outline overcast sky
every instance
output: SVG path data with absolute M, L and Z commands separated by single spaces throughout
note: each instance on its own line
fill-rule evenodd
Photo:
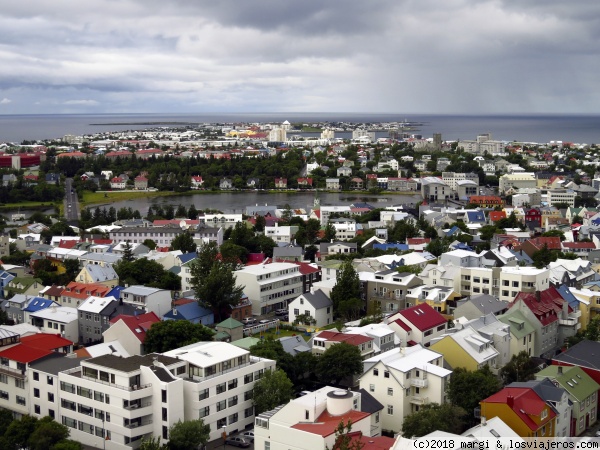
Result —
M 48 0 L 3 1 L 0 11 L 0 114 L 37 113 L 301 112 L 436 113 L 600 113 L 600 0 L 358 0 L 348 1 L 234 0 Z

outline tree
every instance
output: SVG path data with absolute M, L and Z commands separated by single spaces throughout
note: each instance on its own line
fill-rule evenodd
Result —
M 194 260 L 191 264 L 191 285 L 199 302 L 214 310 L 219 318 L 232 306 L 238 305 L 242 297 L 244 287 L 236 285 L 236 278 L 234 274 L 232 265 L 221 260 L 215 260 L 210 268 L 209 272 L 205 275 L 200 271 L 204 268 Z
M 253 393 L 253 401 L 256 415 L 263 413 L 288 402 L 293 398 L 293 384 L 284 371 L 279 369 L 275 370 L 266 370 L 261 378 L 255 382 Z
M 145 239 L 142 244 L 149 248 L 151 250 L 155 250 L 157 246 L 155 241 L 151 239 Z
M 28 440 L 35 430 L 38 419 L 28 415 L 24 415 L 18 420 L 14 420 L 8 427 L 4 436 L 11 449 L 17 449 L 28 448 L 29 446 Z
M 59 442 L 55 444 L 52 448 L 52 450 L 83 450 L 83 446 L 80 442 L 73 440 L 69 439 L 65 439 L 65 440 Z
M 335 227 L 330 223 L 332 222 L 328 222 L 327 226 L 325 227 L 324 234 L 324 241 L 327 242 L 332 242 L 335 240 L 336 236 L 336 231 Z
M 450 382 L 447 387 L 448 398 L 452 404 L 459 407 L 468 412 L 469 416 L 473 414 L 475 408 L 479 406 L 480 401 L 501 390 L 501 383 L 486 365 L 485 367 L 476 371 L 469 371 L 463 368 L 456 368 L 453 372 Z
M 173 239 L 171 243 L 171 250 L 179 250 L 183 253 L 187 253 L 196 252 L 197 246 L 193 239 L 192 235 L 186 231 L 180 234 Z
M 521 351 L 518 355 L 513 355 L 511 359 L 500 371 L 500 375 L 503 381 L 504 385 L 507 385 L 514 382 L 520 382 L 529 381 L 534 379 L 534 375 L 537 371 L 537 365 L 532 360 L 526 351 Z
M 68 438 L 70 431 L 66 426 L 54 421 L 51 417 L 46 416 L 36 422 L 34 431 L 30 436 L 28 440 L 30 450 L 46 450 L 52 448 L 55 444 Z
M 139 450 L 165 450 L 168 448 L 167 445 L 161 445 L 160 441 L 160 437 L 151 437 L 149 438 L 143 438 Z
M 123 250 L 122 262 L 123 261 L 128 262 L 132 262 L 134 259 L 134 257 L 130 240 L 126 240 Z
M 333 345 L 324 352 L 317 362 L 316 373 L 321 383 L 338 385 L 345 378 L 361 374 L 363 370 L 363 364 L 361 352 L 358 347 L 344 342 Z
M 342 418 L 335 430 L 335 439 L 334 444 L 332 450 L 361 450 L 366 445 L 359 439 L 351 439 L 353 438 L 350 434 L 352 430 L 352 422 L 350 418 L 346 424 Z M 326 450 L 330 450 L 328 446 L 326 446 Z
M 202 341 L 210 341 L 214 333 L 211 329 L 201 324 L 195 324 L 187 320 L 165 320 L 153 324 L 147 332 L 144 342 L 144 346 L 146 353 L 163 353 L 183 346 Z
M 188 420 L 184 422 L 180 420 L 169 429 L 169 441 L 168 448 L 171 450 L 187 450 L 199 448 L 202 445 L 206 444 L 210 435 L 210 426 L 205 424 L 202 419 L 198 419 L 194 420 Z
M 465 424 L 466 411 L 461 407 L 447 403 L 440 405 L 436 403 L 431 403 L 423 406 L 416 412 L 405 417 L 402 426 L 402 435 L 406 438 L 420 437 L 435 431 L 445 431 L 450 433 L 459 434 L 463 431 Z
M 346 314 L 349 310 L 348 306 L 354 306 L 357 299 L 360 301 L 361 294 L 360 287 L 360 280 L 356 271 L 353 266 L 351 261 L 345 261 L 342 265 L 338 276 L 336 284 L 332 289 L 330 296 L 333 304 L 334 312 L 340 316 L 343 309 Z

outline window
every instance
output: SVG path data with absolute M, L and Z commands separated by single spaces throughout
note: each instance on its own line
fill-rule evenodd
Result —
M 0 374 L 0 383 L 8 384 L 8 376 L 5 374 Z
M 161 395 L 162 399 L 162 403 L 166 403 L 167 401 L 167 392 L 166 390 L 162 390 Z
M 40 398 L 40 392 L 38 388 L 34 388 L 34 397 L 36 398 Z
M 238 404 L 238 397 L 237 395 L 228 399 L 228 407 L 230 407 L 234 406 Z
M 47 384 L 49 385 L 53 385 L 54 377 L 50 376 L 47 376 Z
M 210 407 L 208 406 L 199 410 L 199 418 L 202 418 L 207 416 L 210 415 Z
M 33 380 L 35 381 L 39 381 L 39 372 L 33 372 Z
M 199 392 L 199 400 L 203 400 L 209 397 L 209 389 L 207 388 Z
M 389 371 L 384 371 L 384 378 L 389 378 L 390 376 Z
M 388 387 L 387 392 L 389 396 L 393 396 L 393 388 L 389 388 Z
M 228 384 L 228 388 L 229 390 L 237 388 L 238 384 L 238 379 L 236 378 L 237 379 L 230 380 Z
M 244 401 L 245 401 L 249 400 L 253 398 L 253 391 L 249 390 L 251 391 L 246 391 L 244 394 Z
M 15 385 L 16 387 L 21 389 L 25 389 L 25 383 L 24 379 L 15 379 Z
M 218 402 L 216 406 L 217 410 L 217 412 L 219 412 L 225 409 L 226 409 L 226 400 L 221 400 L 223 401 Z
M 41 409 L 39 405 L 34 405 L 34 410 L 35 414 L 40 414 Z
M 25 406 L 26 404 L 26 400 L 25 398 L 20 396 L 16 396 L 16 402 L 17 404 Z
M 378 369 L 374 369 L 373 371 L 373 375 L 376 376 L 380 375 L 379 374 L 379 373 Z
M 229 416 L 229 424 L 232 424 L 237 422 L 238 420 L 238 413 L 235 413 Z
M 387 414 L 389 415 L 393 415 L 393 405 L 387 405 Z
M 54 394 L 49 392 L 48 395 L 48 401 L 50 402 L 54 402 Z
M 220 394 L 226 391 L 226 383 L 222 383 L 216 386 L 216 393 L 219 394 Z
M 104 394 L 98 391 L 94 391 L 94 400 L 102 402 L 104 402 Z
M 251 373 L 244 376 L 244 384 L 247 384 L 252 382 L 253 380 L 253 373 Z
M 217 428 L 219 429 L 225 427 L 227 424 L 227 418 L 223 418 L 218 420 L 217 421 Z
M 371 392 L 375 392 L 375 386 L 374 384 L 370 384 L 369 387 L 369 391 Z

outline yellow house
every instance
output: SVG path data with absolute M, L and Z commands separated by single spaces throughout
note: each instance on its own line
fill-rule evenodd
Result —
M 484 337 L 478 333 L 472 327 L 468 326 L 461 330 L 444 336 L 436 342 L 431 344 L 430 349 L 442 354 L 446 362 L 454 369 L 460 367 L 471 371 L 475 371 L 489 365 L 490 369 L 495 369 L 499 353 L 493 346 L 491 340 Z
M 480 402 L 481 410 L 481 416 L 487 419 L 498 417 L 523 438 L 543 438 L 555 436 L 556 414 L 533 389 L 522 387 L 507 387 Z
M 415 305 L 427 304 L 437 311 L 444 315 L 446 315 L 450 318 L 452 317 L 447 314 L 449 313 L 447 302 L 454 300 L 461 297 L 461 295 L 455 292 L 453 289 L 444 287 L 428 286 L 430 287 L 421 290 L 420 295 L 413 299 Z M 410 299 L 412 295 L 407 295 L 406 298 Z
M 116 286 L 119 281 L 116 271 L 110 265 L 104 266 L 90 264 L 86 264 L 81 270 L 74 280 L 80 283 L 91 284 L 99 284 L 110 288 Z
M 581 330 L 585 331 L 591 319 L 600 313 L 600 291 L 594 291 L 590 289 L 580 289 L 570 288 L 571 292 L 579 302 L 579 310 L 581 314 L 579 321 L 581 325 Z

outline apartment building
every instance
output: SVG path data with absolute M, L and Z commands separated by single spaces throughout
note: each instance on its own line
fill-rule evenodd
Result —
M 421 180 L 421 194 L 423 198 L 427 201 L 443 201 L 450 198 L 452 191 L 451 187 L 445 183 L 442 179 L 434 177 L 422 177 Z
M 537 182 L 534 173 L 529 172 L 520 173 L 506 174 L 501 176 L 499 180 L 499 193 L 505 193 L 510 190 L 515 190 L 523 188 L 537 188 Z
M 366 289 L 367 311 L 395 312 L 406 308 L 406 296 L 409 289 L 421 285 L 422 283 L 421 279 L 417 276 L 408 272 L 400 273 L 397 270 L 391 269 L 372 273 L 364 273 L 361 280 L 366 282 Z
M 70 428 L 72 438 L 95 447 L 104 447 L 109 450 L 118 449 L 137 448 L 143 439 L 154 437 L 168 443 L 168 429 L 179 421 L 202 418 L 211 430 L 209 441 L 216 439 L 224 432 L 235 433 L 253 425 L 254 417 L 251 395 L 254 382 L 275 365 L 274 361 L 252 357 L 247 351 L 227 343 L 215 342 L 201 342 L 162 354 L 153 354 L 142 356 L 121 357 L 109 354 L 82 361 L 78 367 L 62 371 L 58 375 L 60 386 L 60 411 L 57 420 Z
M 274 226 L 266 226 L 264 230 L 265 235 L 273 240 L 278 243 L 289 243 L 293 242 L 295 235 L 298 231 L 299 227 L 297 226 L 279 226 L 277 221 Z
M 302 293 L 302 276 L 299 265 L 291 263 L 272 263 L 247 266 L 234 272 L 236 277 L 237 284 L 245 287 L 244 292 L 248 297 L 252 303 L 252 313 L 255 315 L 261 315 L 279 309 L 287 308 L 288 304 Z
M 444 357 L 439 353 L 417 345 L 412 347 L 404 347 L 396 348 L 372 357 L 364 361 L 364 370 L 360 380 L 360 388 L 366 391 L 384 406 L 381 417 L 381 426 L 383 430 L 397 432 L 401 431 L 403 421 L 406 416 L 418 411 L 423 405 L 435 403 L 441 404 L 446 402 L 445 390 L 452 372 L 444 367 Z
M 336 239 L 341 240 L 349 240 L 354 238 L 357 234 L 357 230 L 359 226 L 354 219 L 346 218 L 336 218 L 329 221 L 335 230 L 335 235 Z
M 452 190 L 456 191 L 458 190 L 458 186 L 457 182 L 462 181 L 470 181 L 475 183 L 475 187 L 477 188 L 479 184 L 479 177 L 477 173 L 464 173 L 446 172 L 442 172 L 442 179 L 446 184 L 450 186 Z
M 575 207 L 575 198 L 578 194 L 576 192 L 570 189 L 552 189 L 547 191 L 547 201 L 549 205 L 563 204 L 563 203 L 568 205 L 571 207 Z

